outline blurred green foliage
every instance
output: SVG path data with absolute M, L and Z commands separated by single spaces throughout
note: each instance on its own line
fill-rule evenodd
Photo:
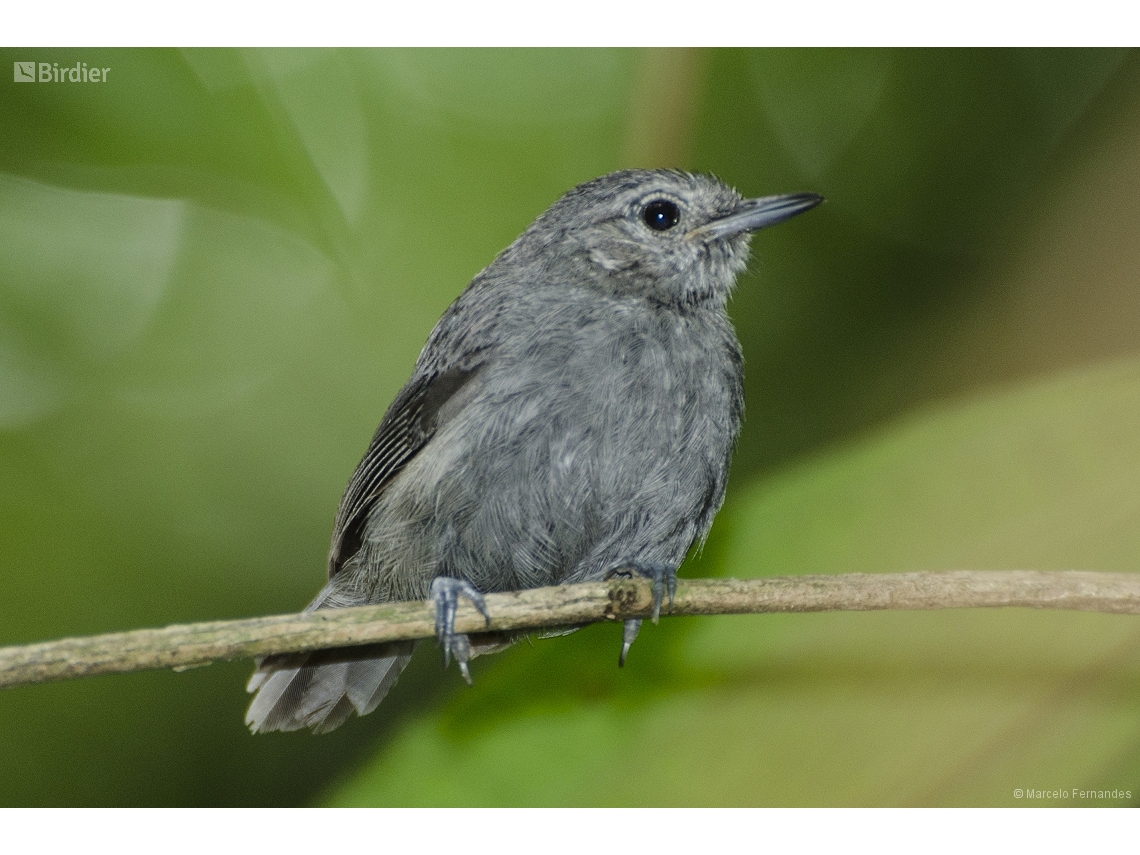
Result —
M 320 587 L 331 520 L 340 491 L 438 315 L 481 267 L 570 185 L 620 167 L 669 165 L 715 172 L 748 194 L 811 190 L 829 197 L 824 208 L 754 239 L 755 260 L 731 307 L 746 354 L 748 413 L 726 504 L 707 547 L 682 573 L 739 575 L 995 567 L 1138 570 L 1140 373 L 1140 56 L 1119 50 L 18 50 L 0 50 L 2 70 L 19 60 L 110 67 L 107 84 L 0 83 L 0 643 L 297 609 Z M 0 804 L 969 804 L 1014 804 L 1012 788 L 1128 788 L 1140 795 L 1140 631 L 1129 617 L 1010 611 L 673 619 L 644 631 L 624 671 L 616 670 L 617 629 L 604 625 L 476 662 L 470 691 L 425 648 L 379 711 L 328 736 L 250 736 L 241 725 L 248 662 L 8 690 L 0 694 Z

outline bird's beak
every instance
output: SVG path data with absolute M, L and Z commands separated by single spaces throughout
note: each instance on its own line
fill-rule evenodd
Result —
M 690 235 L 705 240 L 723 238 L 749 231 L 754 231 L 783 222 L 824 202 L 823 196 L 811 193 L 798 193 L 743 200 L 732 213 L 698 227 Z

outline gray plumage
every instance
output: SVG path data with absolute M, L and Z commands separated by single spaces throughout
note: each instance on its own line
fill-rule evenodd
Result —
M 485 593 L 599 579 L 621 566 L 670 579 L 694 542 L 703 540 L 724 497 L 729 458 L 743 417 L 742 353 L 724 308 L 736 278 L 746 265 L 751 231 L 812 207 L 820 198 L 806 194 L 747 200 L 714 178 L 673 171 L 632 170 L 607 175 L 573 189 L 556 202 L 472 281 L 440 319 L 419 356 L 412 376 L 391 405 L 345 491 L 335 520 L 326 586 L 308 609 L 434 597 L 443 609 L 437 577 L 464 582 Z M 247 687 L 256 693 L 246 720 L 254 732 L 311 727 L 321 733 L 376 707 L 411 656 L 410 643 L 275 657 L 262 661 Z M 503 646 L 503 640 L 448 636 L 465 673 L 467 657 Z M 626 649 L 637 631 L 628 626 Z

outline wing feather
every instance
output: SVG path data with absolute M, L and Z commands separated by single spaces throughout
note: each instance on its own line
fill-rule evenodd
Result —
M 365 454 L 347 485 L 335 519 L 329 558 L 329 577 L 334 576 L 343 564 L 360 548 L 363 527 L 372 506 L 390 482 L 428 442 L 440 427 L 440 410 L 476 377 L 486 360 L 485 353 L 476 361 L 472 360 L 433 375 L 412 378 L 395 399 L 379 425 Z M 458 410 L 449 408 L 449 416 Z

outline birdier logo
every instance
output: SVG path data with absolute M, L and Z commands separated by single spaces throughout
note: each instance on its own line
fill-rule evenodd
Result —
M 84 62 L 77 62 L 72 66 L 61 66 L 57 63 L 39 62 L 25 62 L 15 61 L 14 66 L 14 82 L 67 83 L 107 83 L 110 68 L 90 67 Z

